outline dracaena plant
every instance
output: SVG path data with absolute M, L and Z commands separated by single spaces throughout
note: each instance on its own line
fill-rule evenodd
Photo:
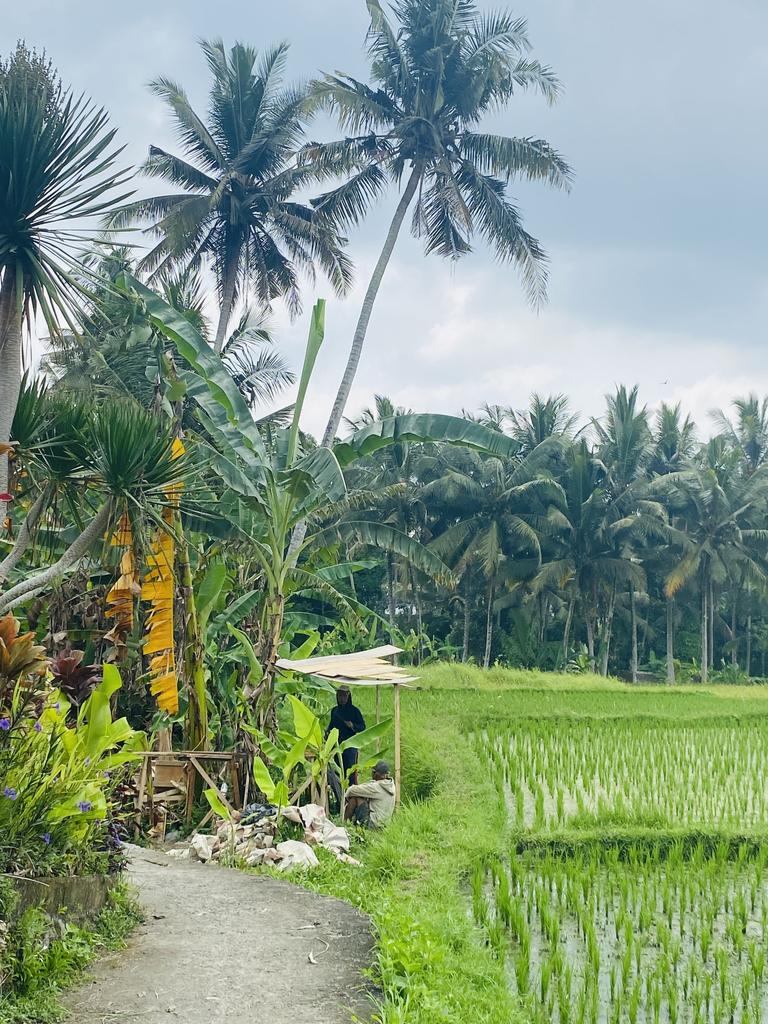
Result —
M 8 452 L 1 447 L 8 441 L 21 379 L 23 328 L 39 315 L 55 333 L 63 320 L 74 327 L 81 294 L 75 271 L 80 265 L 80 252 L 94 236 L 89 225 L 112 205 L 128 197 L 117 193 L 128 177 L 114 165 L 120 150 L 114 147 L 115 129 L 109 128 L 107 114 L 82 96 L 77 97 L 63 85 L 48 59 L 20 43 L 7 60 L 0 59 L 0 319 L 0 471 L 0 520 L 5 515 Z

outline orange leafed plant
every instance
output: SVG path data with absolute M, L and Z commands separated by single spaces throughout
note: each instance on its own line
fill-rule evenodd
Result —
M 161 710 L 173 715 L 177 714 L 179 705 L 174 646 L 174 571 L 175 545 L 170 529 L 158 531 L 148 561 L 148 567 L 141 590 L 142 600 L 149 602 L 151 607 L 147 617 L 147 630 L 143 645 L 144 654 L 150 657 L 150 691 L 154 695 Z M 176 485 L 165 492 L 170 505 L 163 510 L 163 519 L 170 528 L 173 524 L 175 512 L 180 498 L 181 485 Z M 173 445 L 173 456 L 178 457 L 184 453 L 183 444 L 177 438 Z
M 127 633 L 134 627 L 134 598 L 139 594 L 141 589 L 137 583 L 135 561 L 132 547 L 133 541 L 130 521 L 127 516 L 123 515 L 111 539 L 112 546 L 126 548 L 120 560 L 120 575 L 106 597 L 107 608 L 106 617 L 115 619 L 113 628 L 105 635 L 105 639 L 119 646 L 124 646 Z

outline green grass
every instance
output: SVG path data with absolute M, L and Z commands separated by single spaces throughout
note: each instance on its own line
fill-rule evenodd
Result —
M 359 870 L 323 857 L 321 868 L 306 877 L 305 884 L 317 890 L 350 901 L 371 916 L 377 936 L 376 961 L 372 976 L 379 989 L 377 1018 L 385 1024 L 512 1024 L 520 1019 L 507 984 L 503 966 L 472 923 L 468 911 L 466 880 L 474 865 L 490 861 L 503 847 L 506 820 L 495 789 L 479 762 L 469 738 L 457 734 L 452 717 L 416 714 L 411 704 L 403 716 L 405 792 L 430 790 L 426 799 L 407 802 L 383 834 L 365 834 L 364 844 L 352 852 L 364 862 Z
M 0 993 L 0 1024 L 51 1024 L 65 1017 L 60 1001 L 61 992 L 75 983 L 89 963 L 104 951 L 121 948 L 130 933 L 141 920 L 141 911 L 127 886 L 121 883 L 109 895 L 107 904 L 91 928 L 68 926 L 61 934 L 39 911 L 27 911 L 6 933 L 0 966 L 3 981 Z

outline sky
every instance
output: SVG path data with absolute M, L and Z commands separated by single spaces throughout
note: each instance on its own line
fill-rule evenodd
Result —
M 488 125 L 504 134 L 545 138 L 567 158 L 576 175 L 570 195 L 533 183 L 512 183 L 511 194 L 521 206 L 527 228 L 541 240 L 550 257 L 550 300 L 538 314 L 530 310 L 513 268 L 498 265 L 479 240 L 475 251 L 456 265 L 424 254 L 420 242 L 403 234 L 379 296 L 348 411 L 354 415 L 380 392 L 413 411 L 455 413 L 489 403 L 524 408 L 531 393 L 566 393 L 582 419 L 602 414 L 605 394 L 618 384 L 639 385 L 644 403 L 678 402 L 699 421 L 702 436 L 712 429 L 707 412 L 751 391 L 768 394 L 768 366 L 764 334 L 768 302 L 768 251 L 765 244 L 765 183 L 768 164 L 768 5 L 762 0 L 646 0 L 642 5 L 612 0 L 521 0 L 512 10 L 527 18 L 534 55 L 556 71 L 565 91 L 553 108 L 538 96 L 520 96 Z M 178 150 L 166 111 L 145 85 L 160 74 L 179 80 L 203 112 L 208 82 L 197 39 L 219 37 L 264 46 L 284 38 L 292 43 L 289 77 L 299 79 L 338 69 L 362 77 L 366 72 L 364 0 L 219 0 L 134 0 L 127 5 L 81 0 L 29 0 L 15 5 L 5 0 L 2 21 L 7 50 L 18 37 L 48 52 L 65 80 L 107 108 L 131 163 L 140 164 L 151 143 Z M 344 366 L 360 302 L 397 198 L 392 190 L 360 228 L 350 233 L 350 253 L 357 267 L 356 287 L 344 301 L 336 301 L 325 281 L 304 292 L 306 312 L 316 296 L 328 297 L 326 343 L 306 406 L 305 428 L 321 433 Z M 294 323 L 277 307 L 273 319 L 277 339 L 294 369 L 299 367 L 309 316 Z M 312 137 L 332 137 L 333 125 L 317 124 Z

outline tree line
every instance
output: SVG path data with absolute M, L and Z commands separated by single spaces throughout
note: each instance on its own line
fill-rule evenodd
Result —
M 511 665 L 620 673 L 635 681 L 643 670 L 673 682 L 678 678 L 742 678 L 765 673 L 768 548 L 768 400 L 751 394 L 712 414 L 718 431 L 704 442 L 680 405 L 661 404 L 654 412 L 641 404 L 637 388 L 620 387 L 607 397 L 605 412 L 578 429 L 565 396 L 534 397 L 526 410 L 487 406 L 474 419 L 512 439 L 516 449 L 512 457 L 490 457 L 464 450 L 405 444 L 389 449 L 366 471 L 377 485 L 393 489 L 375 508 L 384 522 L 396 522 L 443 559 L 456 577 L 454 590 L 427 583 L 412 566 L 387 561 L 384 605 L 391 627 L 439 638 L 445 654 L 489 666 L 497 659 Z M 362 420 L 397 412 L 385 397 Z

